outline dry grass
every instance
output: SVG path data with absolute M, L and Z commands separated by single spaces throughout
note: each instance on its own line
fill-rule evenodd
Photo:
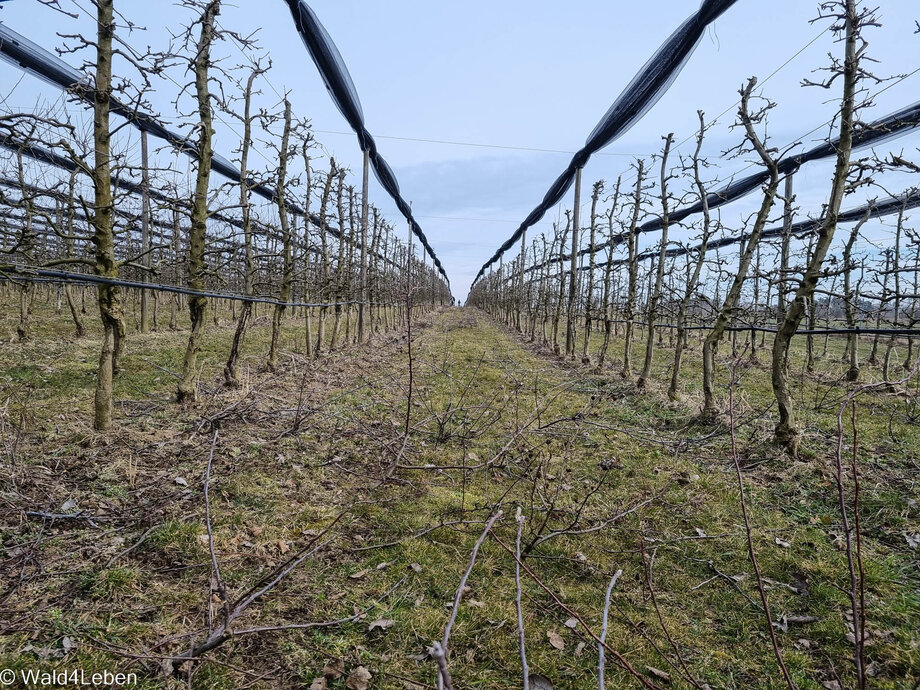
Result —
M 119 429 L 104 437 L 91 432 L 89 406 L 96 341 L 68 341 L 66 317 L 36 318 L 36 338 L 0 348 L 3 529 L 0 666 L 133 670 L 147 688 L 188 686 L 188 672 L 166 678 L 156 657 L 183 654 L 220 615 L 221 603 L 213 600 L 202 485 L 212 431 L 219 425 L 210 489 L 215 550 L 229 592 L 240 594 L 268 575 L 348 508 L 326 545 L 244 615 L 236 629 L 361 617 L 329 628 L 261 633 L 234 638 L 194 667 L 191 683 L 197 688 L 308 687 L 329 659 L 342 659 L 347 672 L 364 665 L 377 689 L 433 686 L 435 670 L 423 649 L 442 634 L 454 591 L 484 522 L 499 503 L 509 517 L 519 504 L 527 517 L 525 543 L 577 520 L 580 529 L 654 499 L 594 533 L 557 536 L 535 546 L 526 563 L 598 632 L 605 588 L 613 570 L 625 571 L 614 592 L 608 642 L 654 683 L 647 666 L 669 672 L 672 687 L 687 686 L 653 607 L 644 563 L 655 553 L 653 584 L 665 625 L 695 679 L 714 688 L 782 688 L 756 600 L 724 428 L 694 424 L 694 353 L 688 353 L 685 398 L 674 405 L 656 388 L 639 397 L 621 380 L 552 359 L 513 339 L 474 310 L 448 310 L 424 317 L 418 342 L 412 432 L 404 447 L 406 340 L 395 335 L 306 364 L 297 353 L 298 324 L 289 323 L 282 370 L 273 375 L 260 371 L 266 330 L 255 327 L 244 354 L 248 385 L 228 392 L 219 385 L 220 361 L 232 335 L 231 326 L 210 327 L 201 378 L 202 402 L 182 410 L 169 401 L 175 372 L 184 336 L 180 331 L 130 337 L 125 371 L 117 385 Z M 803 377 L 801 400 L 826 399 L 806 412 L 806 454 L 796 460 L 782 456 L 764 440 L 770 428 L 769 399 L 760 366 L 744 370 L 737 413 L 758 550 L 776 617 L 787 664 L 802 689 L 854 684 L 844 597 L 845 571 L 830 463 L 835 366 L 828 358 L 817 377 Z M 876 687 L 909 687 L 920 678 L 920 606 L 916 555 L 903 536 L 919 532 L 916 479 L 919 440 L 911 416 L 913 399 L 877 394 L 860 404 L 871 672 Z M 451 640 L 450 665 L 456 687 L 509 688 L 519 684 L 513 562 L 497 543 L 487 539 L 473 571 Z M 533 581 L 523 582 L 529 666 L 567 689 L 596 687 L 597 648 Z M 25 511 L 76 512 L 93 520 L 29 518 Z M 608 687 L 632 687 L 637 683 L 608 663 Z M 514 521 L 506 516 L 495 530 L 504 543 L 513 543 Z M 489 465 L 478 469 L 393 469 L 394 459 L 406 467 Z M 5 307 L 0 332 L 8 331 L 14 314 Z M 550 645 L 549 631 L 562 636 L 564 650 Z M 345 676 L 328 687 L 345 688 Z

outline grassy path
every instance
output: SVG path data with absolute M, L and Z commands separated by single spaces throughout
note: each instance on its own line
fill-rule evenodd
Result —
M 524 514 L 525 564 L 597 634 L 601 629 L 605 590 L 614 571 L 623 570 L 611 597 L 609 643 L 649 682 L 662 687 L 785 688 L 772 652 L 748 555 L 726 428 L 693 426 L 690 411 L 653 391 L 639 397 L 624 383 L 538 355 L 472 309 L 452 309 L 427 317 L 413 346 L 415 381 L 406 436 L 406 340 L 392 337 L 304 368 L 295 358 L 279 376 L 253 376 L 249 390 L 219 393 L 179 415 L 166 404 L 126 423 L 116 438 L 98 439 L 71 428 L 52 442 L 40 434 L 24 434 L 4 492 L 4 574 L 12 585 L 2 594 L 2 665 L 135 670 L 143 687 L 188 687 L 188 668 L 167 679 L 155 661 L 199 645 L 222 619 L 224 607 L 212 574 L 203 493 L 210 442 L 217 431 L 209 488 L 214 551 L 231 602 L 263 586 L 300 549 L 319 547 L 280 583 L 251 605 L 233 626 L 235 630 L 352 619 L 329 627 L 241 634 L 211 652 L 192 674 L 192 687 L 424 688 L 434 686 L 435 666 L 424 649 L 442 636 L 458 584 L 487 519 L 502 508 L 494 533 L 507 545 L 515 541 L 514 511 Z M 854 679 L 847 632 L 846 569 L 828 459 L 753 461 L 745 474 L 756 547 L 786 662 L 800 688 L 852 687 Z M 876 687 L 909 687 L 920 675 L 920 602 L 915 555 L 901 537 L 917 531 L 917 510 L 896 505 L 892 487 L 865 485 L 868 658 Z M 487 537 L 471 572 L 451 636 L 449 664 L 456 688 L 520 688 L 514 561 L 495 540 Z M 597 688 L 597 646 L 537 582 L 525 575 L 522 600 L 529 666 L 559 688 Z M 24 519 L 24 510 L 56 510 L 70 499 L 96 521 Z M 608 654 L 607 688 L 640 687 Z M 743 399 L 739 414 L 746 431 L 756 426 Z M 897 495 L 904 501 L 917 491 L 911 484 Z

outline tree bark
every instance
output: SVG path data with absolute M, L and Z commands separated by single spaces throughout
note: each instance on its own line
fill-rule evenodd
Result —
M 824 220 L 820 228 L 814 251 L 801 282 L 774 339 L 772 351 L 771 381 L 779 412 L 779 419 L 775 428 L 775 440 L 795 454 L 798 448 L 799 432 L 796 425 L 788 373 L 788 354 L 791 340 L 805 313 L 806 300 L 812 297 L 821 274 L 821 267 L 834 236 L 839 212 L 846 187 L 851 155 L 858 62 L 857 56 L 858 26 L 856 0 L 846 0 L 845 11 L 845 56 L 843 68 L 843 99 L 840 114 L 840 134 L 831 193 Z
M 198 156 L 195 188 L 190 216 L 188 259 L 188 286 L 192 291 L 203 292 L 206 267 L 205 262 L 205 253 L 208 212 L 208 193 L 211 167 L 213 130 L 209 86 L 210 49 L 215 35 L 215 21 L 220 9 L 220 0 L 212 0 L 205 7 L 201 20 L 201 30 L 194 62 L 195 84 L 199 118 Z M 196 385 L 197 359 L 202 343 L 208 300 L 202 295 L 190 295 L 188 301 L 191 325 L 189 338 L 183 362 L 182 376 L 177 389 L 177 401 L 181 403 L 194 402 L 197 397 Z

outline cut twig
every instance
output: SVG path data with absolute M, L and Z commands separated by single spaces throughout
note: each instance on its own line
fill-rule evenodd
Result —
M 543 583 L 541 579 L 522 561 L 516 557 L 514 551 L 504 544 L 498 536 L 493 533 L 493 537 L 504 550 L 513 556 L 525 571 L 554 601 L 563 610 L 580 623 L 590 637 L 612 654 L 619 665 L 643 685 L 653 690 L 661 690 L 661 688 L 648 680 L 638 673 L 621 654 L 599 638 L 587 624 L 581 616 L 561 601 L 556 593 Z
M 757 586 L 774 652 L 784 679 L 790 690 L 797 690 L 797 686 L 793 682 L 785 664 L 777 639 L 759 565 L 754 547 L 751 525 L 746 502 L 743 477 L 737 448 L 734 415 L 734 392 L 737 381 L 737 371 L 744 352 L 732 364 L 729 388 L 729 409 L 731 452 L 738 482 L 739 496 L 745 527 L 749 555 L 756 577 Z
M 611 600 L 611 594 L 618 580 L 622 574 L 622 569 L 618 569 L 611 578 L 605 593 L 605 600 L 602 619 L 602 626 L 598 648 L 599 655 L 598 670 L 599 690 L 605 690 L 604 672 L 605 670 L 605 653 L 606 639 L 608 627 L 609 611 Z
M 485 528 L 475 544 L 466 570 L 461 579 L 455 596 L 451 613 L 440 644 L 440 649 L 443 654 L 443 669 L 439 661 L 439 687 L 450 688 L 450 680 L 447 671 L 447 661 L 449 637 L 458 612 L 466 583 L 473 567 L 480 548 L 494 524 L 503 514 L 503 510 L 498 510 L 487 522 Z
M 519 640 L 520 655 L 522 664 L 523 680 L 523 686 L 524 690 L 529 690 L 530 686 L 529 681 L 529 669 L 526 656 L 525 643 L 525 635 L 521 601 L 522 597 L 522 589 L 520 573 L 521 547 L 521 537 L 525 518 L 522 514 L 520 507 L 517 507 L 516 520 L 517 524 L 515 553 L 516 557 L 515 568 L 516 594 L 515 602 L 516 606 Z

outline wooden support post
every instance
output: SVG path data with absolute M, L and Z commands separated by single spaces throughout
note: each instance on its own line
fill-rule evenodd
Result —
M 571 247 L 568 306 L 567 311 L 566 354 L 573 359 L 575 355 L 575 316 L 577 281 L 576 271 L 577 265 L 578 242 L 580 231 L 580 204 L 582 168 L 578 168 L 575 175 Z
M 147 130 L 141 130 L 141 142 L 142 210 L 142 243 L 143 263 L 147 268 L 152 268 L 152 259 L 150 229 L 150 185 L 149 178 Z M 142 288 L 141 292 L 140 315 L 140 332 L 145 333 L 149 332 L 148 303 L 148 290 Z M 149 273 L 145 271 L 142 278 L 142 282 L 149 283 Z
M 362 198 L 361 225 L 361 261 L 360 296 L 357 331 L 357 340 L 359 344 L 365 343 L 365 326 L 368 298 L 368 287 L 367 272 L 368 268 L 367 245 L 367 238 L 369 219 L 369 202 L 368 198 L 369 176 L 369 151 L 365 149 L 363 159 Z

